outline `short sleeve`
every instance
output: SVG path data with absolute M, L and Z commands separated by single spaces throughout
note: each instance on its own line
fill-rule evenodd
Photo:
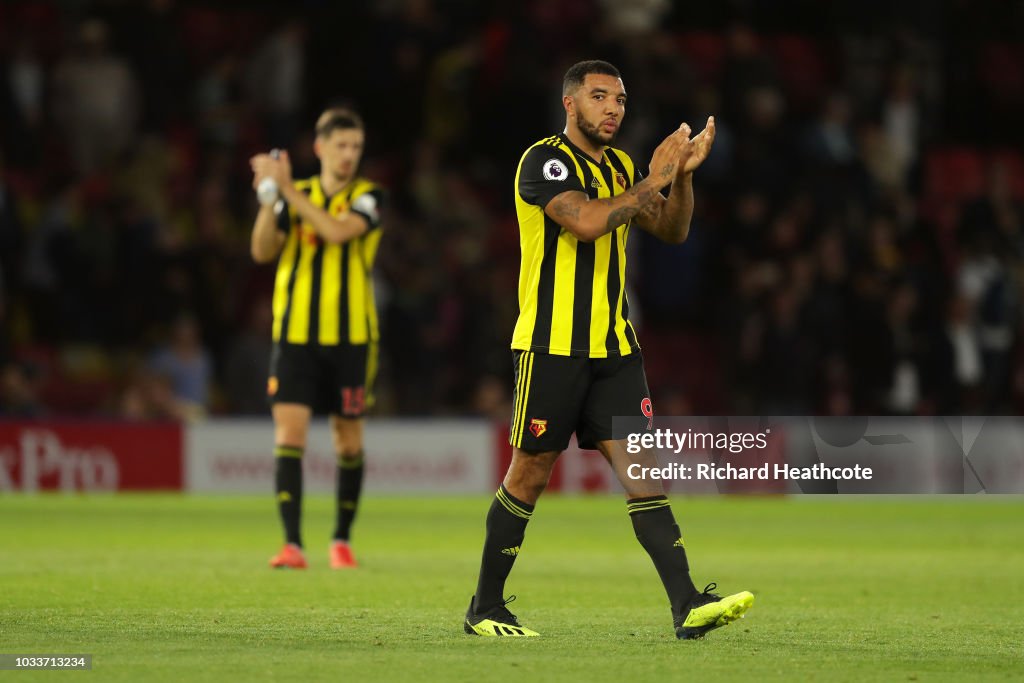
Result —
M 282 199 L 276 202 L 274 206 L 276 225 L 278 230 L 287 234 L 290 230 L 291 226 L 289 204 Z
M 357 196 L 352 202 L 350 208 L 351 212 L 361 216 L 368 222 L 368 231 L 379 228 L 381 224 L 381 209 L 383 201 L 383 191 L 379 188 L 375 188 Z
M 539 144 L 530 149 L 524 157 L 520 165 L 517 191 L 524 202 L 544 208 L 557 195 L 567 191 L 585 191 L 578 177 L 575 162 L 564 150 L 547 145 Z

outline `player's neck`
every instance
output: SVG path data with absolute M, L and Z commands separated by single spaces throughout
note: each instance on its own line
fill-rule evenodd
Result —
M 608 147 L 604 145 L 596 146 L 574 125 L 567 125 L 563 132 L 575 146 L 593 159 L 599 164 L 603 158 L 604 150 Z
M 325 195 L 332 196 L 345 189 L 352 181 L 355 176 L 339 179 L 330 174 L 321 172 L 319 176 L 321 187 Z

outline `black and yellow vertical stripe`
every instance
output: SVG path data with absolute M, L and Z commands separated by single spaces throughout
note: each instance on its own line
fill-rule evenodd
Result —
M 513 419 L 510 431 L 509 443 L 516 448 L 522 447 L 523 434 L 527 415 L 527 410 L 535 356 L 535 352 L 525 351 L 518 354 L 515 372 L 515 381 Z
M 520 194 L 520 177 L 524 169 L 522 160 L 516 178 L 516 205 L 522 254 L 519 288 L 520 313 L 513 336 L 512 349 L 537 351 L 556 355 L 598 358 L 627 355 L 639 350 L 636 334 L 628 318 L 628 303 L 625 291 L 626 249 L 630 226 L 627 222 L 593 242 L 582 242 L 545 214 L 542 207 L 527 202 Z M 537 147 L 573 161 L 568 173 L 574 172 L 590 199 L 605 199 L 624 193 L 636 180 L 634 164 L 626 153 L 608 148 L 599 164 L 562 136 L 554 136 L 539 142 L 528 150 L 523 160 Z
M 294 209 L 289 208 L 288 220 L 290 228 L 277 268 L 273 302 L 274 321 L 272 335 L 275 342 L 283 341 L 294 344 L 336 345 L 340 343 L 364 344 L 379 339 L 378 321 L 371 273 L 381 235 L 381 230 L 371 229 L 359 237 L 342 244 L 327 243 L 320 239 L 311 225 L 301 219 Z M 325 195 L 318 177 L 295 182 L 296 188 L 306 193 L 313 204 L 326 210 L 333 216 L 347 211 L 355 199 L 377 187 L 371 182 L 359 177 L 332 198 Z

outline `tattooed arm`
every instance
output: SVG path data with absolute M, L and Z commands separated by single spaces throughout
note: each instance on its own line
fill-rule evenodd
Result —
M 586 193 L 577 191 L 568 191 L 555 196 L 545 208 L 545 213 L 556 222 L 583 242 L 591 242 L 610 232 L 639 214 L 647 206 L 660 196 L 656 182 L 653 178 L 647 178 L 620 195 L 612 198 L 591 200 Z
M 684 150 L 685 158 L 681 159 L 667 200 L 659 194 L 638 214 L 635 221 L 638 226 L 663 241 L 674 244 L 683 243 L 688 236 L 694 203 L 692 180 L 692 173 L 706 158 L 711 148 L 715 133 L 715 125 L 713 117 L 709 117 L 706 128 L 692 140 L 689 154 Z
M 679 244 L 685 241 L 688 235 L 694 206 L 692 183 L 692 173 L 678 173 L 673 183 L 667 199 L 659 193 L 643 208 L 634 221 L 637 226 L 661 240 L 671 244 Z
M 684 147 L 693 146 L 688 137 L 690 128 L 684 124 L 663 141 L 654 152 L 651 163 L 651 175 L 621 194 L 611 198 L 591 200 L 585 192 L 569 191 L 561 193 L 552 198 L 545 207 L 545 214 L 583 242 L 591 242 L 610 232 L 641 213 L 646 206 L 658 201 L 659 191 L 673 180 L 680 164 L 686 158 L 683 153 Z

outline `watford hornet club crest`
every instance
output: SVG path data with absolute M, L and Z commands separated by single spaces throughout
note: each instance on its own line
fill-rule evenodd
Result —
M 616 172 L 615 177 L 617 183 L 623 190 L 626 189 L 626 178 L 624 174 L 620 172 Z
M 548 419 L 531 419 L 530 426 L 529 428 L 531 433 L 538 438 L 542 436 L 547 430 Z

